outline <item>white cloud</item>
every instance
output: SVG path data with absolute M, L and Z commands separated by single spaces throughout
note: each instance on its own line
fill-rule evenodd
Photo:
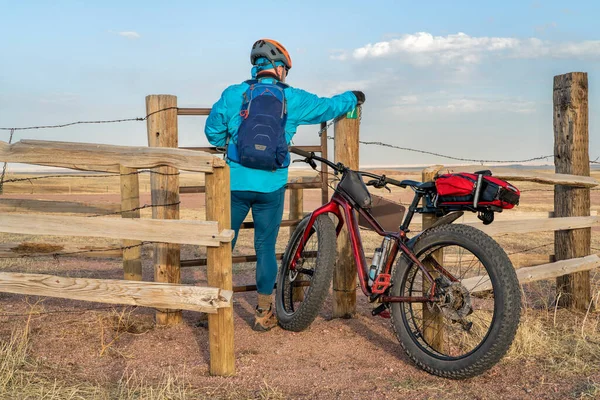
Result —
M 536 102 L 515 98 L 497 98 L 475 97 L 456 96 L 443 92 L 438 92 L 429 94 L 402 96 L 398 97 L 389 108 L 393 113 L 404 115 L 429 114 L 438 113 L 451 114 L 479 113 L 484 112 L 503 112 L 523 114 L 529 114 L 536 111 Z
M 125 37 L 129 39 L 138 39 L 142 36 L 140 34 L 134 31 L 120 31 L 122 32 L 118 32 L 118 35 Z
M 464 64 L 479 64 L 485 56 L 495 55 L 513 58 L 540 58 L 544 57 L 555 58 L 595 58 L 600 57 L 600 41 L 562 42 L 558 43 L 540 40 L 536 38 L 522 39 L 507 37 L 474 37 L 461 32 L 445 36 L 435 36 L 426 32 L 420 32 L 413 34 L 405 34 L 398 38 L 366 45 L 350 51 L 336 51 L 330 58 L 338 60 L 345 60 L 349 59 L 360 60 L 391 57 L 400 54 L 405 61 L 418 66 L 425 66 L 433 64 L 454 64 L 458 62 Z
M 330 57 L 332 60 L 343 61 L 347 60 L 349 58 L 348 57 L 347 53 L 343 50 L 336 49 L 330 51 Z
M 323 87 L 319 90 L 319 94 L 326 96 L 332 96 L 346 91 L 353 90 L 365 90 L 375 82 L 372 80 L 354 80 L 352 81 L 337 81 L 325 83 Z
M 414 104 L 418 103 L 418 97 L 414 95 L 408 95 L 404 96 L 401 96 L 396 100 L 396 104 L 399 105 L 405 105 Z

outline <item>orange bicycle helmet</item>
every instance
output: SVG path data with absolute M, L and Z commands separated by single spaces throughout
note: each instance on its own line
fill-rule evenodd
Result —
M 292 68 L 292 61 L 290 56 L 285 47 L 276 41 L 271 39 L 260 39 L 254 43 L 251 52 L 250 59 L 252 64 L 255 65 L 256 60 L 263 57 L 268 59 L 273 64 L 278 61 L 282 62 L 288 70 Z

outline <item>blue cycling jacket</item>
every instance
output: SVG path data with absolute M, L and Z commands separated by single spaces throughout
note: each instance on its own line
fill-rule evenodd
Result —
M 298 127 L 302 125 L 318 124 L 337 117 L 355 108 L 357 104 L 357 100 L 354 94 L 350 91 L 328 98 L 322 98 L 303 90 L 291 87 L 287 87 L 284 91 L 286 97 L 288 115 L 285 129 L 288 146 Z M 240 112 L 243 100 L 243 95 L 249 86 L 246 82 L 230 86 L 224 90 L 220 98 L 213 106 L 206 122 L 205 133 L 208 140 L 213 146 L 222 147 L 226 145 L 228 135 L 234 139 L 241 122 Z M 288 177 L 288 168 L 269 171 L 248 168 L 232 161 L 227 160 L 230 167 L 231 191 L 251 191 L 269 193 L 279 189 L 287 183 Z M 260 81 L 271 83 L 276 81 L 272 78 L 264 78 Z

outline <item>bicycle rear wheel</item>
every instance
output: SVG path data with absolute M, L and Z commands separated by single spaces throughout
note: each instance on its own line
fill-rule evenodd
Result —
M 290 267 L 308 224 L 310 216 L 305 217 L 293 232 L 284 254 L 278 277 L 275 302 L 279 324 L 284 329 L 294 331 L 301 331 L 309 327 L 320 311 L 329 289 L 331 283 L 336 254 L 336 232 L 332 220 L 326 215 L 319 215 L 310 229 L 309 237 L 293 271 Z
M 442 225 L 425 232 L 416 242 L 413 251 L 421 263 L 428 269 L 435 280 L 443 300 L 436 303 L 395 303 L 391 305 L 392 323 L 397 336 L 403 347 L 412 360 L 423 369 L 433 374 L 449 378 L 459 379 L 471 377 L 480 374 L 494 365 L 504 356 L 513 341 L 520 317 L 521 291 L 513 266 L 503 249 L 490 237 L 478 229 L 463 225 Z M 406 257 L 400 257 L 394 275 L 390 295 L 413 297 L 427 296 L 430 284 L 421 269 Z M 460 282 L 451 282 L 440 273 L 440 265 Z

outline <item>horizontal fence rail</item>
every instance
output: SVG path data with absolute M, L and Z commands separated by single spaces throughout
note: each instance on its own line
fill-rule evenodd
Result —
M 93 218 L 70 216 L 60 216 L 17 214 L 0 214 L 0 232 L 23 234 L 67 236 L 100 237 L 116 239 L 129 239 L 168 243 L 189 244 L 213 247 L 217 247 L 224 243 L 233 241 L 234 231 L 229 229 L 219 230 L 217 222 L 209 221 L 167 220 L 143 219 Z
M 594 187 L 599 185 L 599 182 L 594 178 L 585 176 L 564 174 L 551 174 L 537 173 L 533 174 L 524 172 L 499 172 L 492 175 L 503 180 L 517 181 L 527 181 L 537 183 L 553 185 L 560 185 L 589 188 Z
M 105 213 L 113 213 L 120 212 L 121 208 L 119 204 L 113 203 L 94 203 L 84 202 L 62 201 L 39 200 L 29 199 L 0 199 L 0 212 L 33 212 L 56 213 L 80 213 L 84 214 Z
M 95 246 L 82 246 L 60 244 L 39 242 L 32 242 L 12 243 L 0 243 L 0 258 L 40 257 L 45 256 L 67 256 L 102 257 L 123 257 L 123 249 L 119 248 L 111 248 Z
M 491 236 L 500 234 L 511 233 L 530 233 L 548 231 L 553 231 L 573 229 L 588 228 L 599 224 L 599 217 L 595 216 L 588 217 L 568 217 L 541 219 L 526 219 L 510 221 L 496 221 L 489 225 L 484 225 L 481 223 L 468 223 L 464 224 L 474 226 Z
M 75 278 L 48 275 L 0 272 L 0 292 L 4 292 L 31 295 L 56 297 L 75 300 L 93 301 L 112 304 L 122 304 L 161 308 L 172 308 L 203 312 L 212 314 L 216 313 L 218 308 L 230 307 L 233 291 L 215 288 L 154 282 L 140 282 L 124 280 Z
M 131 168 L 151 168 L 161 166 L 169 166 L 183 170 L 189 171 L 211 173 L 214 167 L 221 167 L 225 165 L 225 161 L 208 153 L 174 148 L 124 146 L 52 141 L 28 140 L 22 140 L 13 144 L 0 141 L 0 162 L 9 162 L 68 168 L 78 170 L 108 172 L 120 172 L 120 166 Z
M 556 277 L 577 272 L 585 271 L 600 267 L 600 258 L 596 255 L 591 255 L 585 257 L 559 261 L 551 263 L 517 269 L 516 273 L 520 283 L 522 284 Z M 493 288 L 488 276 L 479 276 L 462 280 L 461 282 L 467 290 L 475 292 L 487 291 Z

